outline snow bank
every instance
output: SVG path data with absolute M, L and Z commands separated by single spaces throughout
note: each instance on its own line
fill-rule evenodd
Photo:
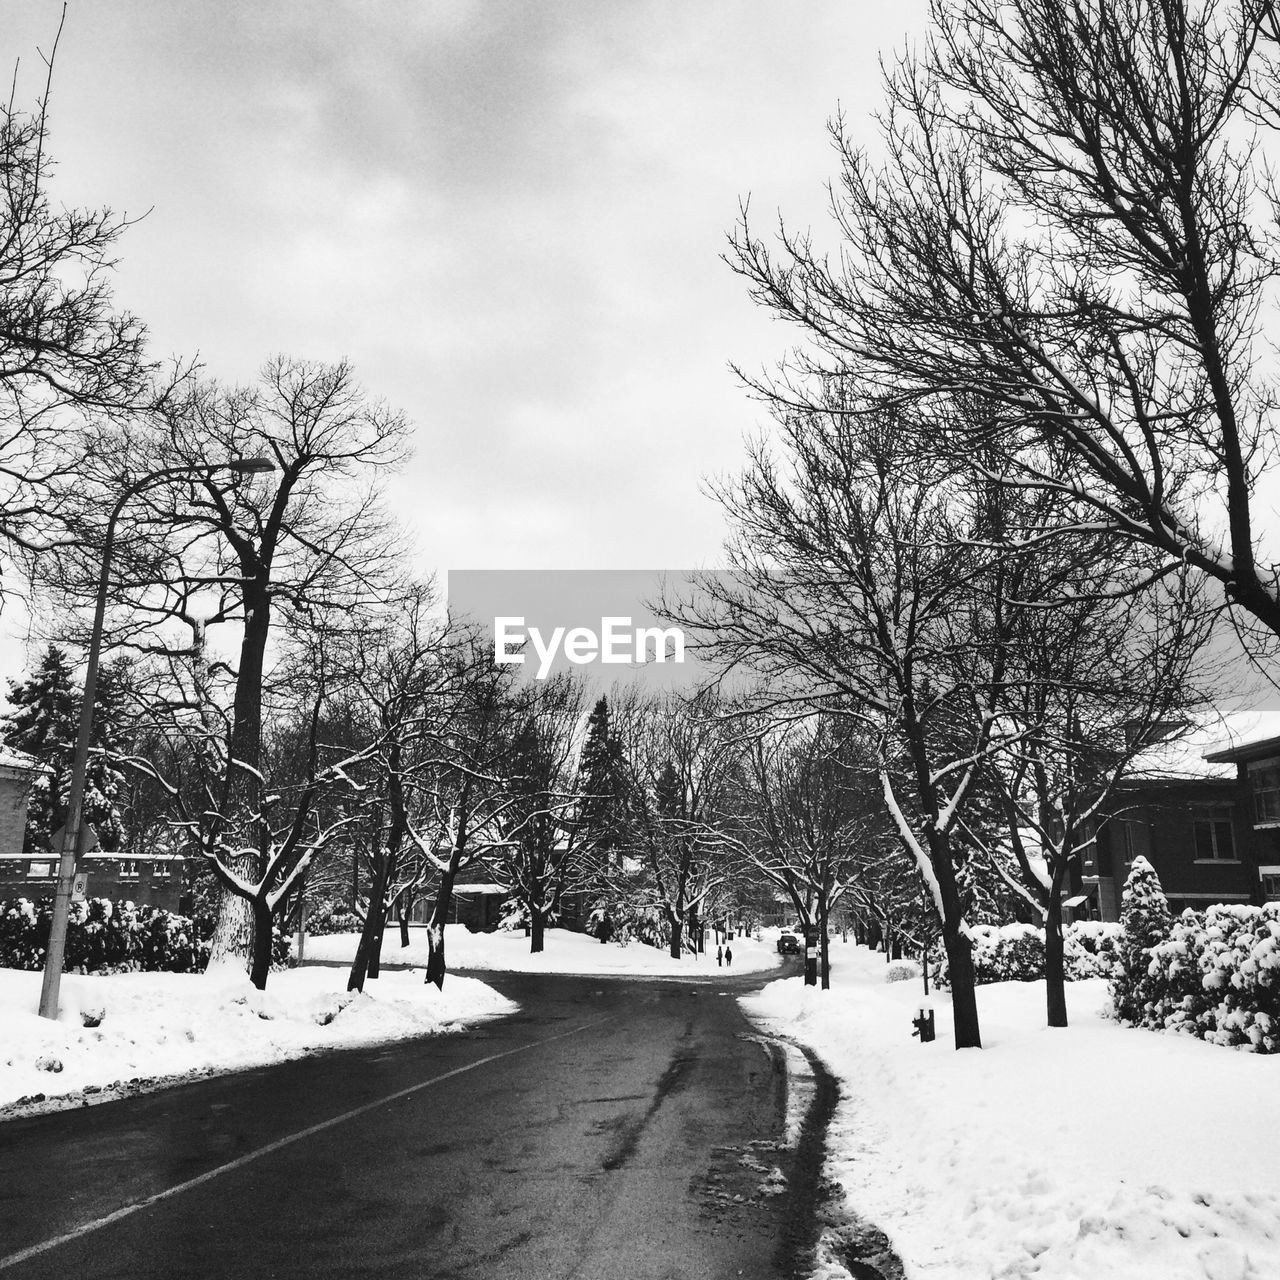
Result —
M 491 933 L 469 933 L 464 927 L 448 926 L 445 935 L 446 960 L 450 969 L 495 970 L 526 972 L 668 976 L 692 976 L 719 973 L 757 972 L 777 968 L 781 959 L 776 950 L 776 930 L 762 941 L 739 935 L 729 944 L 734 955 L 730 969 L 717 969 L 714 944 L 706 954 L 673 960 L 667 953 L 639 942 L 601 944 L 596 938 L 564 929 L 547 929 L 543 953 L 530 954 L 528 938 L 520 931 L 499 930 Z M 400 948 L 398 925 L 388 927 L 381 954 L 384 964 L 426 966 L 428 947 L 425 927 L 410 927 L 410 947 Z M 305 945 L 305 961 L 352 961 L 359 936 L 353 933 L 307 938 Z
M 954 1051 L 948 994 L 936 998 L 937 1041 L 924 1047 L 911 1037 L 911 1019 L 922 1002 L 920 983 L 884 983 L 884 958 L 851 946 L 833 948 L 833 991 L 806 990 L 797 978 L 772 983 L 742 1004 L 757 1022 L 811 1045 L 842 1080 L 844 1097 L 831 1130 L 830 1167 L 853 1210 L 889 1234 L 914 1280 L 1035 1277 L 1039 1280 L 1122 1277 L 1126 1280 L 1257 1280 L 1280 1275 L 1280 1168 L 1272 1142 L 1280 1127 L 1280 1061 L 1121 1026 L 1105 1018 L 1106 984 L 1097 979 L 1068 986 L 1070 1029 L 1045 1029 L 1042 984 L 1005 983 L 978 989 L 984 1050 Z
M 0 1108 L 35 1095 L 70 1096 L 44 1105 L 78 1105 L 84 1098 L 128 1092 L 162 1080 L 263 1065 L 323 1049 L 365 1045 L 456 1029 L 461 1025 L 514 1011 L 516 1006 L 477 979 L 450 978 L 443 992 L 424 984 L 421 972 L 387 972 L 358 996 L 349 996 L 341 970 L 304 968 L 272 974 L 266 992 L 258 992 L 242 974 L 224 970 L 215 975 L 148 973 L 63 976 L 58 1021 L 37 1017 L 42 974 L 0 968 Z

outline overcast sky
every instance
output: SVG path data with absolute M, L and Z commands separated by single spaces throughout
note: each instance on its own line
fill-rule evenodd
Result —
M 417 455 L 394 489 L 397 508 L 414 530 L 424 569 L 715 566 L 723 535 L 719 510 L 699 492 L 703 477 L 738 469 L 742 439 L 764 420 L 727 368 L 730 359 L 755 368 L 781 355 L 790 333 L 757 311 L 719 256 L 743 196 L 763 225 L 780 207 L 794 225 L 821 228 L 834 161 L 824 124 L 839 106 L 873 138 L 869 115 L 878 97 L 878 59 L 920 28 L 923 2 L 710 0 L 321 2 L 172 4 L 159 0 L 70 0 L 52 88 L 51 119 L 58 199 L 146 215 L 123 240 L 116 296 L 149 324 L 155 355 L 199 353 L 212 376 L 248 380 L 269 353 L 353 361 L 366 388 L 406 411 L 415 426 Z M 29 104 L 42 84 L 37 48 L 50 48 L 61 0 L 0 0 L 0 65 L 18 64 L 18 101 Z

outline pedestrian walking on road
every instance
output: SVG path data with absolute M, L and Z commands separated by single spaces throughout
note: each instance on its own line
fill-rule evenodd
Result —
M 723 949 L 718 945 L 716 955 L 717 961 L 717 965 L 720 966 L 723 964 Z
M 732 960 L 732 951 L 730 947 L 726 946 L 724 951 L 725 963 L 727 966 L 731 966 Z

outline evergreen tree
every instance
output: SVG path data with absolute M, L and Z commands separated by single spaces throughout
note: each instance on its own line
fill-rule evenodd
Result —
M 1134 860 L 1123 890 L 1121 923 L 1126 939 L 1138 947 L 1149 948 L 1167 939 L 1172 923 L 1172 916 L 1157 873 L 1145 857 L 1138 856 Z
M 685 818 L 686 802 L 685 789 L 673 762 L 667 760 L 655 784 L 655 804 L 658 815 L 663 819 L 676 820 Z
M 611 866 L 616 864 L 626 834 L 626 783 L 621 745 L 611 731 L 609 707 L 606 696 L 600 696 L 588 720 L 586 736 L 580 757 L 577 790 L 582 797 L 579 819 L 586 841 L 602 861 Z
M 560 832 L 553 746 L 546 738 L 546 730 L 532 714 L 523 721 L 511 740 L 508 757 L 510 772 L 507 789 L 512 800 L 508 841 L 500 863 L 499 880 L 509 887 L 513 900 L 507 908 L 523 913 L 519 918 L 529 927 L 531 953 L 543 951 L 545 928 L 558 917 L 563 870 L 558 849 Z
M 1172 928 L 1172 916 L 1158 876 L 1146 857 L 1137 856 L 1124 886 L 1120 921 L 1122 933 L 1118 943 L 1119 970 L 1112 982 L 1112 995 L 1117 1015 L 1123 1022 L 1142 1022 L 1144 1007 L 1156 992 L 1149 974 L 1152 948 L 1167 940 Z
M 80 696 L 65 652 L 51 643 L 34 674 L 24 681 L 10 681 L 9 701 L 13 709 L 3 720 L 4 743 L 28 754 L 47 767 L 33 784 L 29 801 L 24 852 L 53 851 L 53 834 L 65 823 L 80 708 Z M 127 667 L 122 663 L 104 665 L 99 674 L 90 757 L 85 781 L 84 818 L 96 831 L 102 847 L 109 851 L 120 849 L 125 834 L 118 808 L 123 778 L 110 759 L 119 753 L 128 681 Z

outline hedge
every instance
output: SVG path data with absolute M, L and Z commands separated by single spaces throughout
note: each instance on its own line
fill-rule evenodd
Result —
M 1189 910 L 1171 924 L 1168 937 L 1139 952 L 1135 963 L 1113 981 L 1113 1000 L 1124 1021 L 1140 1026 L 1189 1034 L 1215 1044 L 1268 1053 L 1280 1052 L 1280 902 L 1255 906 L 1240 904 L 1210 906 L 1204 915 Z
M 1043 929 L 1027 924 L 971 926 L 975 982 L 980 985 L 1006 981 L 1040 981 L 1045 977 L 1045 946 Z M 1089 921 L 1069 923 L 1064 930 L 1064 966 L 1066 979 L 1071 981 L 1110 976 L 1116 962 L 1115 951 L 1120 931 L 1120 925 Z M 937 986 L 949 986 L 945 955 L 939 955 L 935 975 Z
M 199 938 L 190 918 L 149 905 L 134 906 L 133 902 L 94 898 L 71 904 L 67 931 L 64 972 L 97 973 L 137 970 L 185 973 L 203 971 L 209 957 L 209 940 Z M 43 967 L 52 917 L 52 899 L 0 901 L 0 967 L 37 971 Z M 275 962 L 282 965 L 288 957 L 289 943 L 277 930 L 273 945 Z

